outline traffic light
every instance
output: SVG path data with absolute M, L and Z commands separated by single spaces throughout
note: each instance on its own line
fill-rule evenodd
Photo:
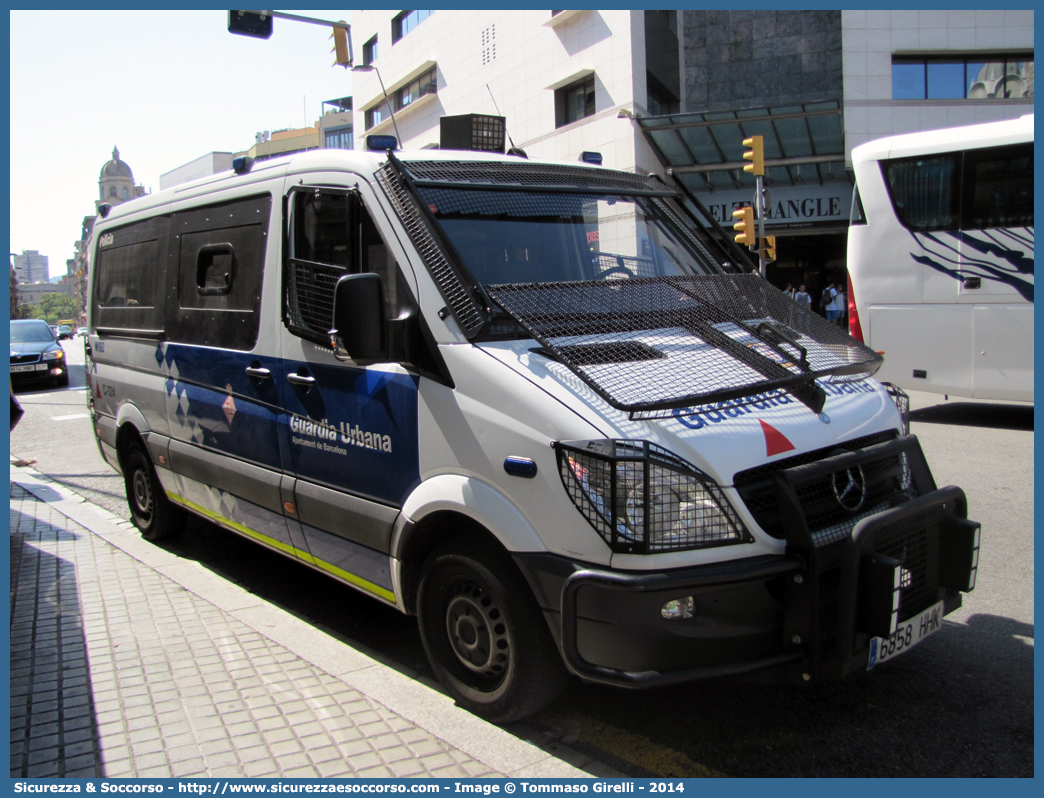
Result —
M 758 135 L 743 139 L 743 146 L 749 148 L 743 155 L 743 159 L 752 161 L 752 164 L 744 165 L 743 170 L 757 176 L 764 175 L 765 171 L 764 164 L 763 136 Z
M 755 249 L 757 242 L 757 235 L 755 226 L 754 211 L 753 207 L 748 206 L 732 211 L 733 218 L 738 220 L 733 226 L 737 233 L 735 236 L 736 243 L 747 246 L 751 249 Z
M 765 261 L 776 261 L 776 238 L 773 234 L 772 236 L 765 236 L 761 241 L 761 249 L 764 254 Z
M 334 46 L 331 51 L 335 53 L 335 61 L 333 65 L 339 65 L 347 68 L 351 66 L 351 59 L 347 31 L 342 28 L 336 27 L 332 29 L 331 37 L 334 41 Z
M 265 12 L 256 13 L 251 11 L 235 10 L 228 10 L 228 31 L 234 34 L 267 39 L 273 34 L 273 16 Z

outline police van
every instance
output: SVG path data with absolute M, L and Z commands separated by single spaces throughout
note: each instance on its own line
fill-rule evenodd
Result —
M 743 264 L 733 243 L 700 225 L 683 190 L 651 177 L 580 163 L 550 163 L 481 152 L 316 151 L 256 163 L 238 158 L 232 170 L 101 211 L 90 250 L 89 403 L 102 456 L 124 476 L 132 519 L 147 540 L 172 535 L 191 512 L 344 582 L 416 619 L 436 676 L 460 705 L 496 723 L 521 718 L 549 704 L 570 678 L 631 688 L 722 678 L 810 684 L 879 665 L 936 631 L 975 583 L 980 533 L 959 487 L 938 487 L 904 418 L 904 394 L 872 379 L 882 358 L 785 295 Z

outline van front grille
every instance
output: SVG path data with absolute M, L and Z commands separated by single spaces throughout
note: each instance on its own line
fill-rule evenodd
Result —
M 797 488 L 799 502 L 817 547 L 844 539 L 860 519 L 889 507 L 897 500 L 910 498 L 911 478 L 905 458 L 902 454 L 892 454 L 862 465 L 861 472 L 833 472 Z M 841 453 L 857 451 L 892 440 L 897 436 L 896 431 L 890 430 L 739 472 L 734 477 L 733 483 L 751 514 L 766 533 L 782 540 L 785 536 L 773 475 L 777 472 L 819 461 Z M 852 486 L 850 492 L 858 490 L 863 498 L 839 499 L 839 495 L 849 488 L 850 477 L 864 484 Z

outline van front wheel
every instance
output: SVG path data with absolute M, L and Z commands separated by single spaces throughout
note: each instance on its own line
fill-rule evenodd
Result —
M 422 571 L 417 602 L 420 630 L 425 649 L 437 677 L 461 706 L 493 723 L 510 723 L 548 706 L 565 686 L 567 675 L 546 623 L 525 581 L 507 556 L 488 546 L 451 543 L 431 553 Z
M 175 535 L 185 524 L 185 511 L 168 500 L 145 450 L 140 443 L 133 443 L 128 448 L 124 461 L 125 484 L 132 521 L 146 540 L 155 541 Z

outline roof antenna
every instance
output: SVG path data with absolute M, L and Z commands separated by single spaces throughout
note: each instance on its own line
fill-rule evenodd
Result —
M 518 156 L 524 158 L 529 158 L 523 149 L 516 147 L 510 135 L 507 131 L 507 127 L 505 123 L 505 132 L 511 145 L 507 152 L 508 155 Z M 487 82 L 486 86 L 498 115 L 503 116 L 499 109 L 499 108 Z

